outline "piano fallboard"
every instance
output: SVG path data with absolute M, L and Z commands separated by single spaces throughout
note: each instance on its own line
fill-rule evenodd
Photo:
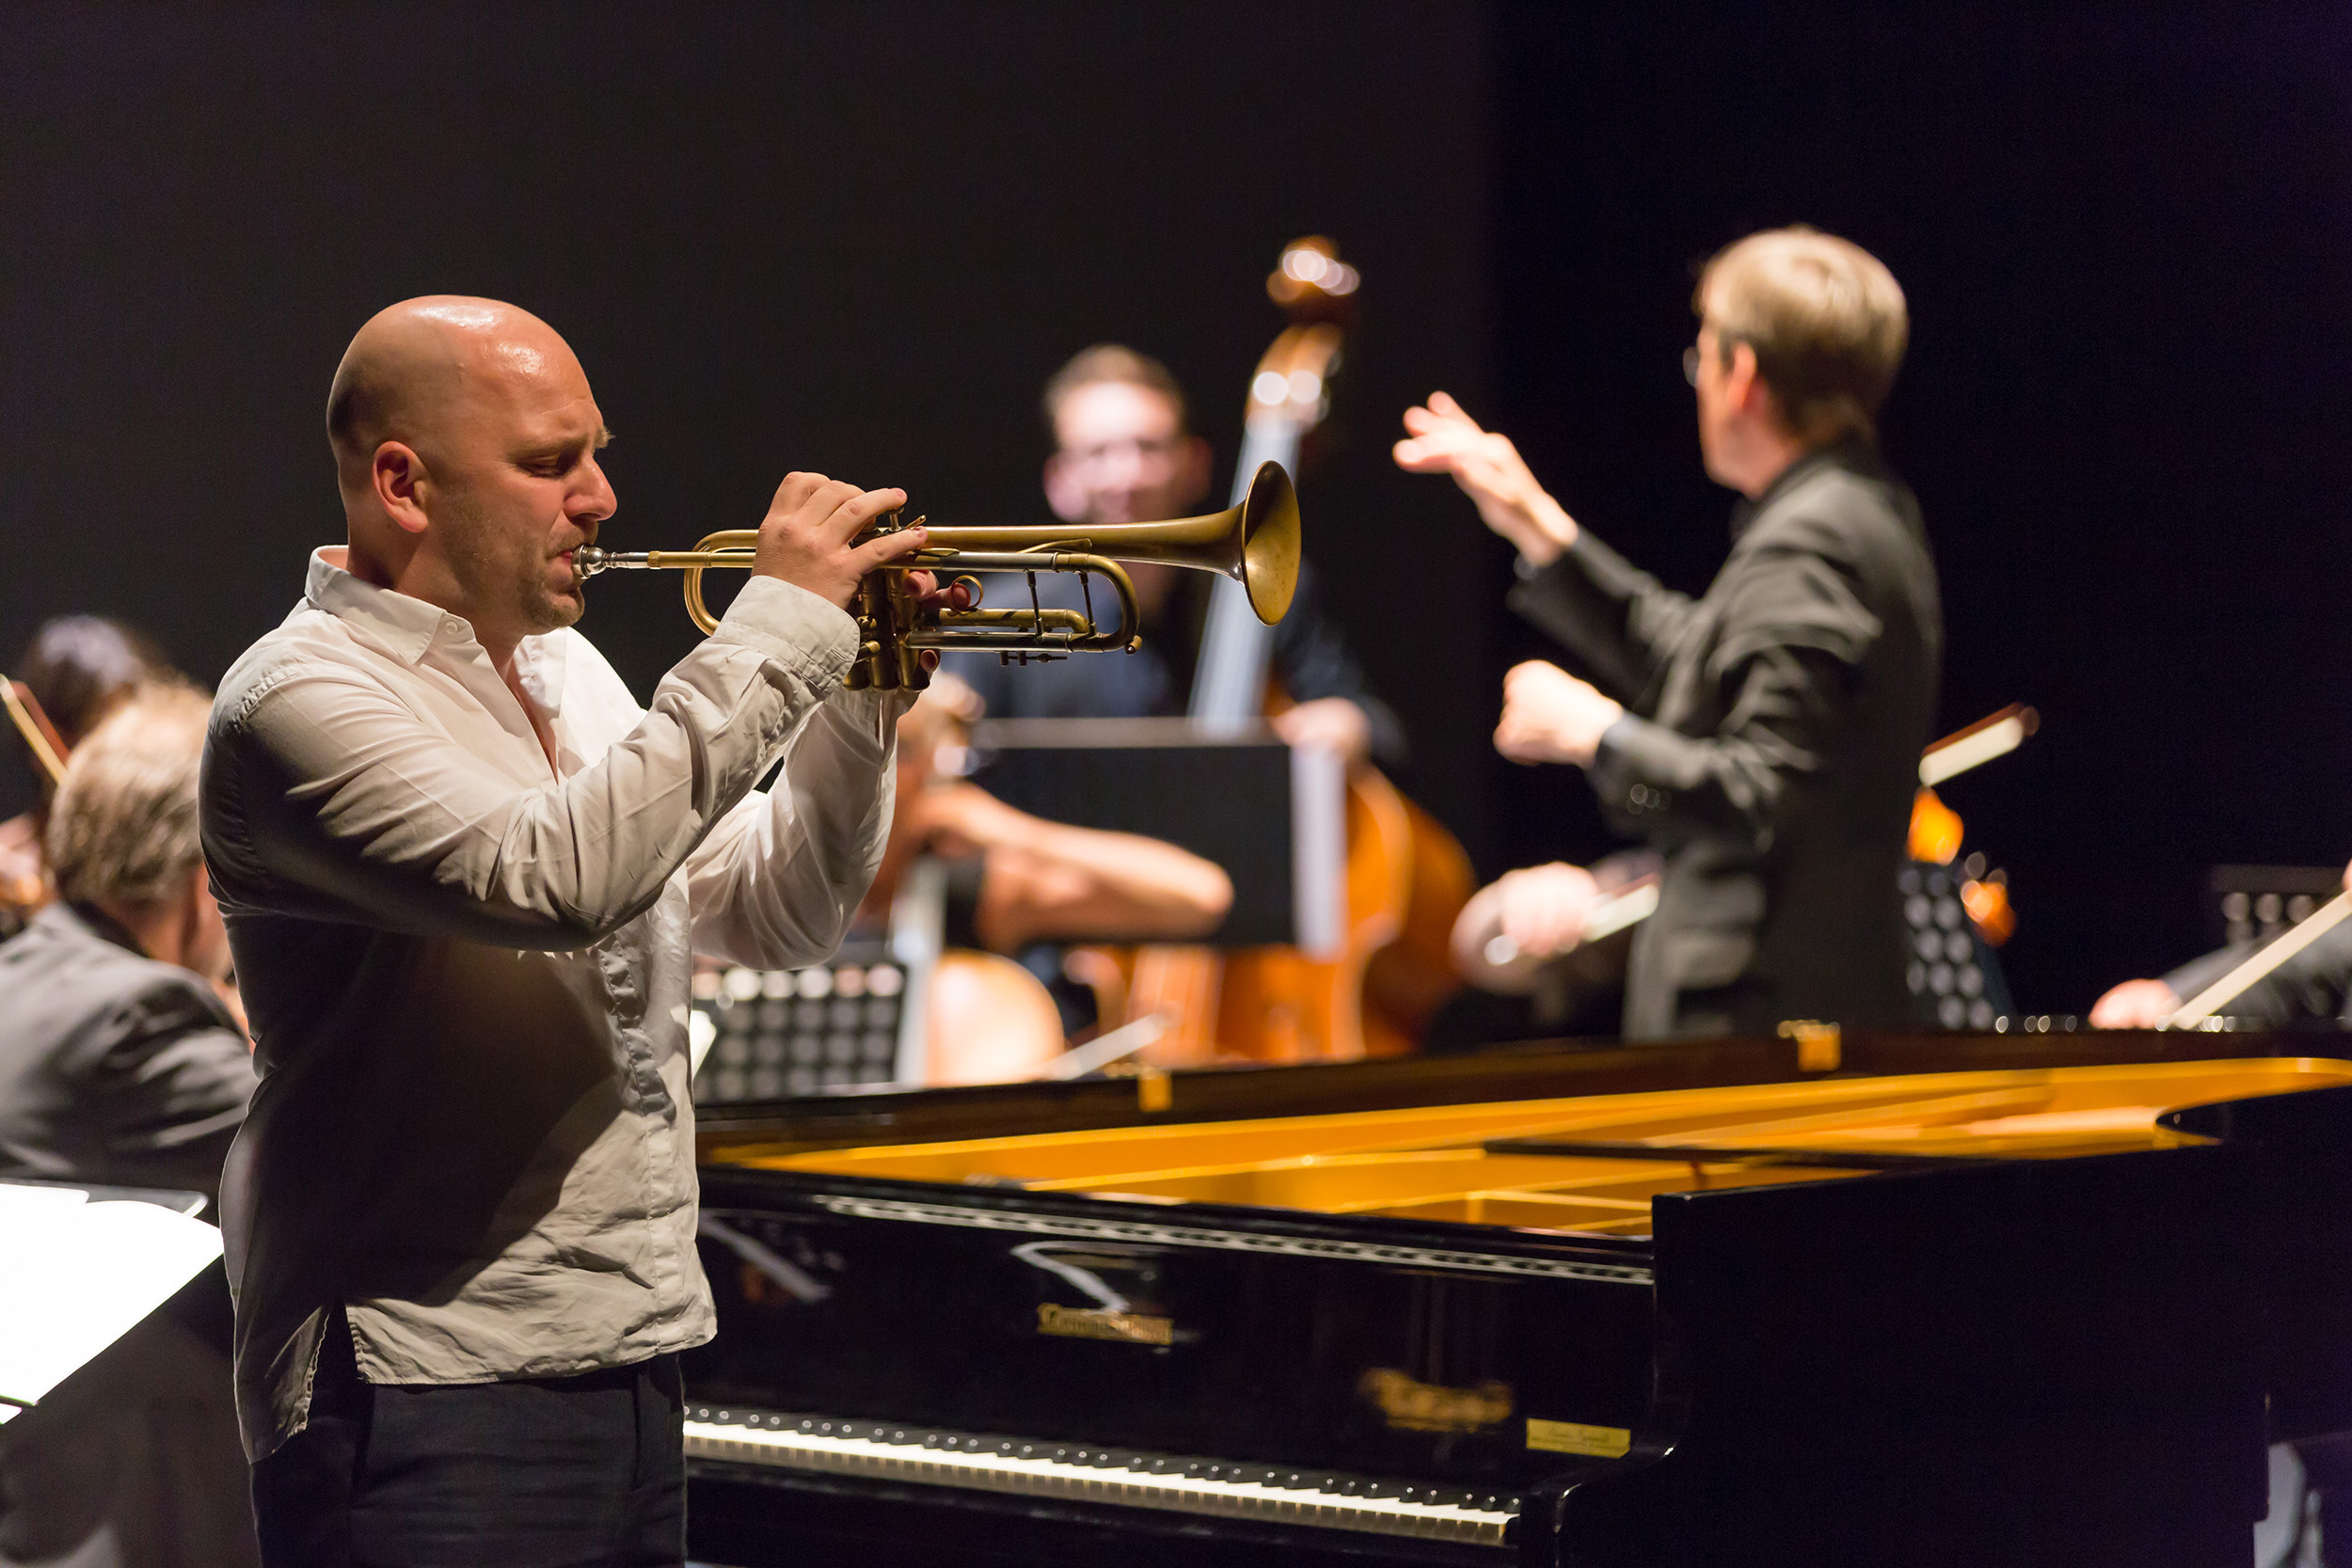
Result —
M 688 1360 L 696 1402 L 786 1410 L 1397 1478 L 1509 1490 L 1559 1469 L 1558 1450 L 1527 1447 L 1529 1418 L 1613 1434 L 1596 1441 L 1626 1445 L 1649 1404 L 1652 1277 L 1646 1244 L 1624 1240 L 1481 1236 L 1463 1227 L 1371 1221 L 1339 1225 L 1309 1215 L 1198 1204 L 1182 1209 L 997 1189 L 943 1193 L 928 1184 L 715 1169 L 706 1172 L 702 1248 L 723 1331 Z

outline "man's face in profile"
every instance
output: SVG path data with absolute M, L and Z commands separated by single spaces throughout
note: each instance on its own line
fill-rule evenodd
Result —
M 512 636 L 536 635 L 576 623 L 584 610 L 583 580 L 573 565 L 572 550 L 595 540 L 599 521 L 613 511 L 616 499 L 595 454 L 609 437 L 582 370 L 563 341 L 547 333 L 545 341 L 508 340 L 483 356 L 469 376 L 464 417 L 453 423 L 442 451 L 425 454 L 437 485 L 432 516 L 453 569 L 467 588 L 479 632 L 486 620 Z
M 1078 388 L 1063 399 L 1054 417 L 1058 449 L 1046 467 L 1046 492 L 1056 515 L 1073 523 L 1112 524 L 1162 519 L 1185 515 L 1207 493 L 1208 470 L 1206 444 L 1184 432 L 1173 402 L 1152 388 L 1125 382 L 1098 382 Z

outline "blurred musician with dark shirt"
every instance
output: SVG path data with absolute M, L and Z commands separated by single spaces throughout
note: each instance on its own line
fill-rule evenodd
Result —
M 1496 744 L 1507 757 L 1583 768 L 1613 825 L 1664 855 L 1659 908 L 1633 939 L 1624 1028 L 1627 1038 L 1766 1032 L 1789 1018 L 1892 1025 L 1905 1016 L 1903 926 L 1896 884 L 1923 748 L 1934 715 L 1942 639 L 1936 578 L 1915 500 L 1878 455 L 1874 426 L 1908 339 L 1903 295 L 1884 265 L 1851 243 L 1802 228 L 1748 236 L 1707 265 L 1693 299 L 1701 323 L 1684 369 L 1697 394 L 1701 446 L 1708 476 L 1739 493 L 1729 559 L 1701 599 L 1671 592 L 1601 544 L 1538 484 L 1506 436 L 1483 430 L 1444 393 L 1407 412 L 1395 459 L 1409 471 L 1450 474 L 1521 556 L 1513 607 L 1563 643 L 1584 677 L 1536 660 L 1510 672 Z M 1516 899 L 1530 941 L 1570 943 L 1597 888 L 1576 868 L 1559 864 Z
M 1184 392 L 1164 364 L 1125 347 L 1102 343 L 1074 356 L 1046 385 L 1042 409 L 1057 448 L 1044 467 L 1044 489 L 1055 515 L 1075 526 L 1175 518 L 1200 510 L 1212 486 L 1208 443 L 1187 430 Z M 1128 565 L 1143 618 L 1143 647 L 1132 656 L 1078 657 L 1017 670 L 983 653 L 950 653 L 942 665 L 979 695 L 991 719 L 1168 717 L 1185 713 L 1213 578 L 1203 573 L 1157 563 Z M 1371 688 L 1323 607 L 1313 573 L 1302 562 L 1297 594 L 1271 641 L 1272 676 L 1294 705 L 1270 721 L 1289 743 L 1328 745 L 1352 762 L 1400 763 L 1405 750 L 1403 726 Z M 1081 607 L 1082 586 L 1069 575 L 1040 575 L 1038 595 L 1047 606 Z

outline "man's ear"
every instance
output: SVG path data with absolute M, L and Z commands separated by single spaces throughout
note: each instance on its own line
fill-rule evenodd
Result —
M 1769 428 L 1785 436 L 1794 436 L 1778 397 L 1760 374 L 1754 348 L 1743 341 L 1735 345 L 1733 364 L 1725 378 L 1725 392 L 1730 406 L 1765 423 Z
M 1088 495 L 1074 471 L 1074 466 L 1062 454 L 1057 452 L 1047 459 L 1043 471 L 1043 488 L 1050 509 L 1062 521 L 1074 524 L 1085 522 L 1088 512 Z
M 1757 359 L 1752 345 L 1740 341 L 1734 343 L 1730 362 L 1725 371 L 1723 384 L 1726 402 L 1732 408 L 1750 413 L 1758 411 L 1761 399 L 1769 395 L 1758 374 Z
M 1181 443 L 1178 453 L 1178 505 L 1180 509 L 1190 508 L 1200 502 L 1210 492 L 1212 482 L 1211 467 L 1212 451 L 1206 440 L 1197 436 L 1185 436 Z
M 380 444 L 372 460 L 370 475 L 372 488 L 382 509 L 405 533 L 423 534 L 429 523 L 423 494 L 431 484 L 422 459 L 409 446 L 393 440 Z

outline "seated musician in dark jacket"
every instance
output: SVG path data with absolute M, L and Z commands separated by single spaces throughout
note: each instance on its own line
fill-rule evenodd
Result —
M 216 988 L 228 972 L 229 948 L 196 838 L 196 779 L 209 704 L 189 689 L 158 688 L 132 699 L 75 748 L 49 823 L 46 847 L 59 896 L 0 951 L 0 1173 L 216 1194 L 222 1163 L 256 1084 L 246 1037 Z
M 1522 552 L 1513 607 L 1564 644 L 1581 675 L 1537 661 L 1511 671 L 1497 746 L 1515 760 L 1581 766 L 1614 826 L 1665 856 L 1658 911 L 1638 930 L 1629 961 L 1624 1031 L 1628 1039 L 1766 1031 L 1791 1018 L 1890 1025 L 1905 1017 L 1903 927 L 1895 881 L 1936 700 L 1942 635 L 1934 569 L 1915 502 L 1876 451 L 1874 423 L 1908 339 L 1903 295 L 1884 266 L 1855 245 L 1805 229 L 1755 234 L 1717 254 L 1702 274 L 1694 301 L 1701 326 L 1684 366 L 1697 394 L 1701 444 L 1708 476 L 1739 492 L 1730 556 L 1703 598 L 1669 592 L 1593 537 L 1539 486 L 1506 436 L 1484 431 L 1445 394 L 1408 413 L 1396 461 L 1411 471 L 1452 473 L 1490 526 Z M 1592 884 L 1557 868 L 1564 893 L 1589 898 Z M 1574 941 L 1574 922 L 1549 921 L 1549 941 Z
M 197 691 L 166 686 L 136 694 L 75 746 L 47 824 L 48 857 L 60 896 L 0 948 L 0 1174 L 217 1194 L 224 1158 L 257 1083 L 245 1034 L 215 987 L 227 974 L 229 946 L 198 846 L 197 778 L 209 705 Z M 208 1326 L 197 1296 L 202 1276 L 177 1303 L 145 1321 L 0 1433 L 0 1563 L 65 1560 L 90 1568 L 258 1563 L 233 1407 L 224 1284 L 211 1280 L 219 1323 Z
M 1163 364 L 1128 349 L 1104 343 L 1081 352 L 1048 382 L 1042 409 L 1057 446 L 1043 474 L 1046 497 L 1056 515 L 1074 525 L 1126 523 L 1186 515 L 1201 510 L 1212 484 L 1208 444 L 1186 430 L 1184 393 Z M 1143 646 L 1136 654 L 1082 656 L 1040 666 L 1006 667 L 990 653 L 948 653 L 941 668 L 974 689 L 991 719 L 1180 716 L 1186 710 L 1213 578 L 1203 572 L 1140 562 L 1128 567 L 1143 618 Z M 1293 705 L 1271 721 L 1286 741 L 1329 745 L 1354 763 L 1371 756 L 1389 766 L 1402 761 L 1405 736 L 1393 713 L 1375 696 L 1323 606 L 1313 574 L 1302 563 L 1297 594 L 1272 638 L 1271 673 Z M 1037 594 L 1044 605 L 1081 609 L 1087 590 L 1071 575 L 1040 575 Z M 1026 606 L 1028 589 L 1019 578 L 998 577 L 989 586 L 992 606 Z M 1116 616 L 1116 602 L 1098 582 L 1091 590 L 1096 610 Z

